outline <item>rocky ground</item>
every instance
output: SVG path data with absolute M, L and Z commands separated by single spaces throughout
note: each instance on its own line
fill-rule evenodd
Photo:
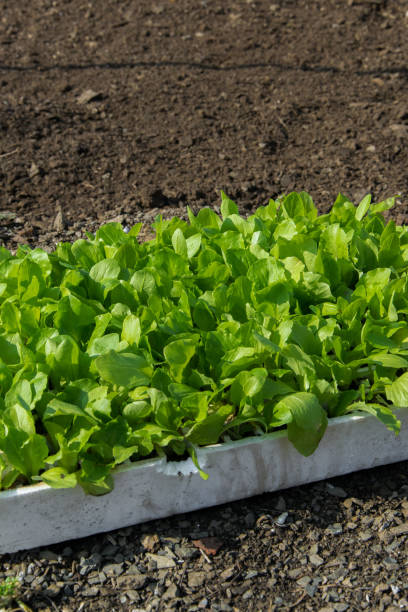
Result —
M 24 243 L 51 249 L 58 240 L 73 240 L 113 219 L 127 225 L 145 221 L 144 238 L 150 237 L 149 225 L 156 215 L 185 215 L 185 207 L 218 206 L 221 188 L 246 212 L 291 189 L 309 191 L 322 212 L 328 209 L 340 190 L 357 202 L 368 191 L 377 199 L 400 194 L 392 216 L 399 224 L 408 222 L 408 8 L 405 0 L 142 0 L 70 0 L 3 0 L 0 18 L 0 244 L 12 250 Z M 408 609 L 408 462 L 344 477 L 51 547 L 0 557 L 0 577 L 18 575 L 21 579 L 19 601 L 34 610 L 280 610 L 344 611 Z
M 408 556 L 406 543 L 408 532 L 408 483 L 406 462 L 259 497 L 62 544 L 12 555 L 4 555 L 1 561 L 2 574 L 21 576 L 21 600 L 36 610 L 56 610 L 60 611 L 95 610 L 119 611 L 184 610 L 195 611 L 209 609 L 217 611 L 267 610 L 274 611 L 302 610 L 326 612 L 373 610 L 392 612 L 408 609 Z

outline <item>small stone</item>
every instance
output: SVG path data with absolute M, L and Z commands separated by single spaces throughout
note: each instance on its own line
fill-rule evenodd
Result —
M 333 523 L 333 524 L 328 526 L 327 529 L 328 532 L 333 535 L 338 535 L 342 533 L 343 532 L 342 525 L 339 523 Z
M 332 485 L 331 483 L 327 483 L 326 486 L 327 492 L 331 495 L 340 498 L 345 498 L 348 496 L 347 495 L 346 491 L 342 488 L 338 486 Z
M 408 534 L 408 522 L 405 522 L 400 525 L 393 527 L 388 530 L 388 533 L 394 536 L 396 536 Z
M 166 556 L 156 554 L 148 553 L 147 555 L 149 559 L 155 562 L 156 564 L 157 569 L 164 569 L 171 568 L 175 567 L 176 564 L 174 560 Z
M 32 162 L 28 173 L 30 178 L 34 178 L 36 176 L 40 174 L 40 169 L 35 162 Z
M 99 553 L 95 552 L 88 557 L 89 564 L 90 563 L 95 566 L 99 566 L 102 560 L 102 556 Z
M 343 505 L 348 509 L 351 508 L 351 507 L 353 504 L 360 507 L 363 506 L 363 502 L 360 500 L 354 497 L 349 497 L 351 498 L 348 498 L 343 501 Z
M 398 563 L 396 559 L 391 557 L 388 557 L 384 559 L 384 564 L 389 568 L 395 568 L 395 567 Z
M 54 219 L 53 224 L 53 228 L 57 231 L 62 231 L 67 226 L 66 221 L 61 210 L 59 211 L 58 211 Z
M 288 517 L 288 512 L 283 512 L 283 513 L 279 515 L 275 522 L 276 525 L 280 526 L 284 526 L 286 521 Z
M 123 565 L 123 563 L 118 563 L 116 564 L 109 564 L 104 566 L 103 569 L 104 573 L 108 576 L 118 576 L 122 574 L 124 570 Z
M 299 568 L 295 568 L 288 571 L 288 576 L 292 579 L 297 579 L 301 574 L 304 570 L 304 568 L 300 567 Z
M 35 576 L 33 575 L 26 575 L 24 578 L 24 582 L 28 584 L 30 584 L 35 580 Z
M 250 580 L 258 576 L 258 571 L 254 570 L 250 570 L 246 573 L 245 578 L 245 580 Z
M 138 590 L 144 588 L 148 580 L 147 575 L 139 573 L 140 574 L 123 575 L 117 578 L 117 585 L 122 588 L 134 590 Z
M 163 594 L 162 596 L 163 600 L 168 600 L 177 598 L 180 594 L 178 587 L 176 584 L 171 584 Z
M 204 582 L 206 577 L 206 573 L 201 571 L 194 571 L 189 573 L 188 578 L 188 586 L 191 588 L 196 588 L 201 586 Z
M 360 532 L 359 539 L 363 541 L 364 542 L 369 540 L 372 539 L 373 535 L 371 532 L 367 531 Z
M 127 589 L 125 593 L 127 597 L 131 602 L 135 602 L 139 601 L 140 597 L 136 590 L 131 589 Z
M 81 595 L 81 596 L 90 597 L 94 597 L 98 595 L 99 593 L 99 588 L 95 586 L 90 586 L 92 587 L 86 587 L 80 591 Z
M 191 559 L 195 557 L 199 554 L 198 550 L 189 546 L 184 546 L 176 545 L 174 550 L 177 556 L 181 559 Z
M 317 585 L 313 584 L 308 584 L 304 586 L 306 593 L 311 597 L 313 597 L 315 594 L 317 589 Z
M 321 557 L 317 554 L 310 554 L 309 557 L 310 563 L 315 566 L 318 567 L 324 563 L 324 561 L 322 557 Z
M 221 572 L 220 576 L 219 576 L 222 581 L 226 581 L 233 577 L 235 570 L 234 566 L 232 566 L 228 568 Z
M 311 578 L 308 576 L 304 576 L 302 577 L 296 581 L 297 584 L 303 588 L 311 582 Z
M 388 584 L 384 583 L 379 583 L 379 584 L 375 586 L 374 593 L 382 593 L 387 591 L 391 588 L 390 587 Z
M 101 93 L 96 92 L 91 89 L 87 89 L 82 92 L 82 93 L 77 99 L 78 104 L 86 104 L 92 101 L 94 101 L 98 99 L 101 99 Z
M 157 551 L 159 547 L 160 543 L 160 542 L 159 538 L 157 534 L 145 534 L 142 538 L 141 543 L 144 549 L 152 553 Z
M 65 585 L 63 582 L 55 582 L 57 583 L 52 583 L 42 592 L 47 596 L 53 598 L 58 596 L 60 594 L 61 590 Z

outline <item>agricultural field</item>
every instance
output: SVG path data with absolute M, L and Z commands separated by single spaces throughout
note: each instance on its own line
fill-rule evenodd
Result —
M 375 413 L 392 430 L 399 425 L 384 405 L 403 401 L 407 393 L 404 337 L 398 314 L 404 313 L 408 203 L 408 10 L 403 0 L 151 1 L 39 0 L 31 6 L 22 0 L 3 0 L 0 33 L 0 258 L 8 277 L 0 280 L 2 301 L 18 293 L 19 312 L 11 301 L 1 312 L 6 333 L 27 332 L 30 341 L 14 350 L 39 361 L 31 378 L 24 374 L 5 396 L 5 409 L 28 430 L 34 428 L 14 408 L 17 393 L 35 403 L 49 393 L 44 422 L 64 416 L 76 391 L 74 383 L 55 399 L 45 388 L 47 376 L 57 391 L 62 380 L 85 378 L 94 400 L 92 419 L 106 422 L 108 398 L 115 410 L 127 401 L 126 427 L 149 415 L 157 397 L 117 390 L 117 375 L 136 366 L 144 373 L 137 386 L 148 385 L 154 375 L 160 388 L 171 388 L 171 411 L 162 409 L 162 431 L 176 415 L 189 433 L 172 441 L 171 453 L 193 452 L 191 445 L 216 441 L 229 423 L 229 435 L 239 435 L 239 426 L 269 429 L 289 423 L 291 441 L 306 455 L 317 446 L 329 416 L 343 414 L 349 402 Z M 0 604 L 35 610 L 315 610 L 341 612 L 348 610 L 398 610 L 408 608 L 407 556 L 408 514 L 408 464 L 404 462 L 71 542 L 0 557 Z M 258 321 L 255 353 L 241 355 L 252 374 L 229 364 L 247 314 L 239 300 L 252 293 L 248 307 L 282 323 L 263 341 L 262 350 L 280 345 L 283 359 L 267 366 L 258 357 L 265 320 Z M 51 485 L 62 477 L 91 490 L 111 488 L 108 470 L 99 478 L 87 458 L 76 476 L 59 467 L 47 473 Z M 267 401 L 293 391 L 293 411 L 308 410 L 315 420 L 315 437 L 302 438 L 302 420 L 267 411 Z M 133 286 L 162 311 L 161 334 L 150 326 L 147 306 L 142 329 L 131 311 L 123 311 Z M 353 369 L 345 401 L 333 401 L 345 372 L 322 385 L 322 364 L 330 349 Z M 384 325 L 365 322 L 362 345 L 352 344 L 356 318 L 346 302 L 353 290 L 374 319 L 384 319 Z M 32 456 L 40 466 L 48 450 L 38 435 L 36 448 L 15 461 L 20 467 L 5 476 L 18 482 L 32 478 Z M 59 333 L 75 338 L 66 346 L 48 330 L 35 345 L 30 334 L 36 317 L 47 320 L 53 315 Z M 285 297 L 273 313 L 261 288 L 265 275 Z M 218 416 L 195 425 L 196 414 L 217 392 Z M 38 250 L 16 274 L 8 254 L 28 253 L 27 245 Z M 114 458 L 128 459 L 134 447 L 121 439 Z M 195 385 L 208 390 L 196 396 L 198 407 L 192 408 L 185 393 Z M 320 247 L 312 264 L 302 256 L 315 238 Z M 163 337 L 172 328 L 184 336 L 170 344 Z M 280 372 L 289 367 L 282 382 L 270 381 L 270 372 Z M 284 262 L 274 268 L 267 258 L 270 251 Z M 178 416 L 177 405 L 184 403 L 191 420 Z M 92 293 L 92 300 L 78 300 L 74 291 Z M 211 364 L 211 346 L 220 348 L 216 364 Z M 172 308 L 176 298 L 184 309 L 184 318 Z M 208 355 L 195 351 L 207 338 Z M 1 371 L 1 385 L 8 385 L 6 365 Z M 340 331 L 331 345 L 328 338 L 336 325 Z M 266 410 L 260 415 L 255 401 L 262 400 Z M 97 441 L 95 447 L 104 446 L 103 427 Z M 145 456 L 152 451 L 144 433 Z M 42 299 L 36 315 L 32 299 Z M 152 372 L 160 354 L 164 365 Z M 220 332 L 220 318 L 230 318 Z M 76 313 L 82 325 L 71 324 Z M 143 276 L 142 261 L 151 271 Z

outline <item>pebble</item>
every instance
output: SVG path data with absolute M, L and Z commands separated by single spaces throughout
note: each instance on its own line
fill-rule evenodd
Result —
M 235 573 L 235 568 L 232 566 L 224 570 L 220 573 L 220 578 L 222 581 L 226 581 L 233 577 L 233 576 Z
M 406 522 L 401 524 L 394 527 L 391 527 L 388 531 L 388 533 L 394 536 L 396 536 L 408 534 L 408 522 Z
M 321 557 L 317 554 L 311 554 L 310 556 L 309 554 L 309 559 L 312 565 L 318 567 L 324 563 L 324 561 L 322 557 Z
M 303 567 L 299 567 L 301 568 L 295 568 L 288 571 L 288 576 L 293 579 L 297 579 L 304 570 Z
M 204 582 L 206 578 L 206 572 L 198 571 L 194 571 L 189 573 L 188 578 L 188 586 L 191 588 L 196 588 L 201 586 Z
M 250 580 L 258 576 L 259 574 L 259 572 L 255 570 L 250 570 L 246 573 L 245 577 L 245 580 Z
M 333 535 L 338 535 L 343 533 L 343 529 L 341 524 L 339 523 L 333 523 L 333 524 L 328 526 L 327 529 L 327 531 Z
M 157 551 L 159 547 L 160 543 L 160 542 L 159 538 L 157 534 L 145 534 L 142 539 L 141 543 L 144 549 L 152 553 Z
M 123 563 L 117 563 L 115 564 L 109 564 L 104 566 L 103 569 L 104 574 L 108 576 L 118 576 L 122 574 L 124 570 L 124 568 Z
M 199 551 L 194 547 L 177 545 L 176 543 L 174 550 L 175 554 L 181 559 L 191 559 L 196 557 L 199 555 Z
M 58 596 L 62 588 L 65 586 L 63 582 L 54 582 L 56 583 L 52 583 L 42 592 L 49 597 L 53 598 Z
M 163 600 L 175 599 L 175 598 L 179 597 L 180 593 L 180 592 L 177 585 L 173 583 L 167 589 L 163 594 L 162 596 Z
M 314 597 L 315 594 L 317 589 L 317 585 L 315 584 L 306 584 L 304 588 L 305 588 L 306 593 L 311 597 Z
M 348 496 L 347 495 L 346 491 L 342 488 L 338 486 L 336 486 L 330 483 L 326 483 L 326 488 L 328 493 L 333 496 L 341 498 L 345 498 Z
M 131 575 L 123 575 L 117 578 L 117 584 L 122 588 L 129 588 L 133 590 L 138 590 L 144 588 L 144 587 L 148 581 L 148 576 L 144 574 L 133 574 Z
M 92 587 L 85 587 L 85 588 L 81 590 L 81 596 L 90 597 L 94 597 L 98 595 L 99 593 L 99 588 L 95 586 L 90 586 Z
M 311 582 L 311 578 L 308 576 L 304 576 L 302 577 L 295 582 L 299 585 L 299 586 L 304 587 L 310 583 Z
M 284 512 L 280 514 L 275 521 L 275 524 L 279 526 L 284 526 L 286 521 L 288 517 L 288 512 Z
M 148 552 L 147 556 L 150 560 L 155 562 L 157 569 L 161 569 L 172 568 L 176 566 L 176 565 L 175 561 L 171 558 L 167 556 L 157 554 L 149 553 Z

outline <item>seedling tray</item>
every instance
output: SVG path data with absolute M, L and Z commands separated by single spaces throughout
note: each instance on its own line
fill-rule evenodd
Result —
M 0 554 L 47 545 L 83 537 L 181 513 L 187 512 L 261 494 L 304 484 L 364 469 L 408 459 L 408 409 L 401 409 L 397 412 L 402 424 L 400 433 L 397 437 L 373 416 L 356 414 L 331 419 L 320 445 L 311 456 L 305 457 L 298 453 L 289 441 L 284 430 L 261 436 L 205 447 L 199 450 L 198 457 L 201 466 L 210 476 L 205 482 L 190 459 L 178 462 L 168 462 L 164 459 L 147 460 L 121 467 L 114 472 L 115 488 L 110 494 L 97 497 L 88 495 L 79 487 L 72 489 L 54 489 L 42 483 L 0 492 Z

